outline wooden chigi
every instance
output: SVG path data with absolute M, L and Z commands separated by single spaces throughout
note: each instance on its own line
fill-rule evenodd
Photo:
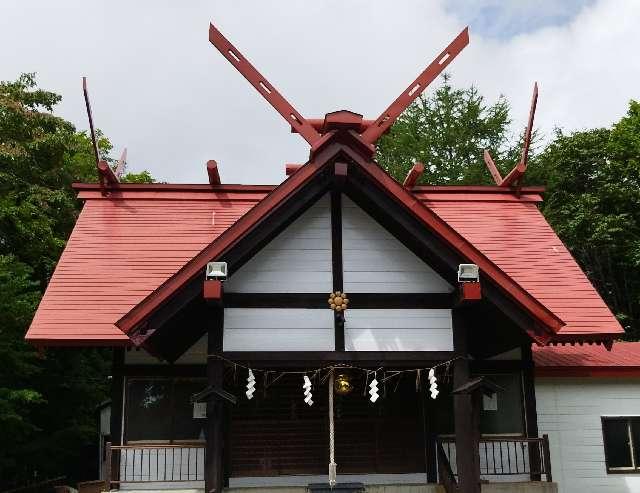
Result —
M 465 28 L 375 120 L 347 110 L 331 111 L 322 118 L 304 118 L 212 24 L 208 39 L 310 146 L 308 162 L 286 165 L 286 179 L 278 186 L 224 184 L 217 161 L 208 160 L 206 184 L 126 184 L 100 157 L 92 129 L 100 183 L 74 185 L 85 205 L 26 337 L 37 346 L 106 346 L 114 348 L 110 436 L 105 452 L 105 487 L 133 488 L 139 482 L 154 483 L 154 488 L 204 487 L 206 493 L 237 487 L 292 486 L 322 488 L 322 483 L 341 491 L 385 483 L 400 491 L 411 483 L 442 484 L 449 492 L 480 493 L 481 478 L 490 482 L 508 477 L 537 484 L 552 480 L 548 439 L 539 436 L 531 345 L 594 344 L 609 347 L 624 331 L 538 209 L 543 188 L 523 186 L 537 95 L 536 84 L 522 156 L 512 172 L 502 178 L 488 152 L 484 156 L 496 186 L 437 186 L 417 184 L 428 163 L 416 163 L 400 184 L 375 163 L 375 144 L 405 110 L 463 50 L 470 40 Z M 207 278 L 207 264 L 225 265 L 218 276 Z M 460 276 L 464 266 L 478 275 Z

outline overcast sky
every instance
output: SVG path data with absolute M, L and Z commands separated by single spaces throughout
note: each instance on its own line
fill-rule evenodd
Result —
M 127 146 L 130 171 L 148 170 L 160 181 L 193 183 L 206 182 L 205 161 L 217 159 L 224 183 L 278 183 L 284 179 L 284 163 L 306 161 L 309 146 L 297 135 L 291 135 L 285 122 L 208 41 L 208 25 L 211 20 L 305 117 L 318 117 L 337 109 L 349 109 L 374 119 L 467 24 L 470 28 L 470 44 L 448 68 L 455 85 L 475 84 L 491 102 L 504 93 L 512 104 L 514 121 L 524 127 L 534 80 L 539 81 L 540 93 L 536 124 L 548 136 L 556 125 L 567 130 L 609 125 L 625 113 L 629 99 L 640 99 L 640 0 L 379 0 L 141 1 L 0 0 L 0 80 L 14 80 L 21 72 L 37 72 L 40 86 L 64 96 L 56 112 L 83 130 L 88 127 L 81 90 L 81 76 L 88 76 L 95 122 L 114 143 L 114 155 Z

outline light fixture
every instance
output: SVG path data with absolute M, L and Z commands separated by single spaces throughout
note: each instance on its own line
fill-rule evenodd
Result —
M 352 392 L 353 388 L 350 378 L 349 374 L 339 374 L 335 377 L 334 386 L 334 390 L 336 394 L 341 395 L 346 395 Z
M 479 282 L 479 267 L 475 264 L 459 264 L 458 271 L 458 282 Z
M 227 278 L 227 262 L 208 262 L 206 269 L 206 280 L 216 280 L 225 281 Z

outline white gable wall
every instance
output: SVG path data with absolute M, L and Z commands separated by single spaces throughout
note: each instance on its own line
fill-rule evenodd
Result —
M 351 200 L 343 196 L 342 205 L 343 284 L 345 293 L 353 297 L 353 293 L 450 293 L 454 288 Z M 345 334 L 345 349 L 350 351 L 453 351 L 451 309 L 350 309 L 346 311 Z
M 231 275 L 224 285 L 225 292 L 246 293 L 329 293 L 332 289 L 332 262 L 330 204 L 329 196 L 325 195 L 236 272 Z
M 323 293 L 330 294 L 333 285 L 332 263 L 331 214 L 330 197 L 326 194 L 229 278 L 224 285 L 225 293 Z M 343 196 L 342 214 L 344 289 L 350 296 L 360 293 L 447 293 L 454 288 L 348 198 Z M 335 347 L 334 313 L 327 308 L 310 309 L 270 308 L 225 308 L 223 351 L 333 351 Z M 345 349 L 349 351 L 448 351 L 453 349 L 450 309 L 406 309 L 400 310 L 350 309 L 346 312 Z M 203 359 L 199 342 L 179 360 L 177 364 Z M 147 354 L 127 354 L 127 363 L 146 358 Z
M 559 484 L 559 493 L 583 493 L 588 492 L 611 493 L 640 493 L 640 474 L 607 474 L 605 460 L 601 420 L 601 416 L 640 416 L 640 379 L 586 378 L 544 378 L 536 377 L 536 397 L 539 433 L 549 435 L 553 480 Z
M 224 312 L 225 325 L 224 329 L 223 346 L 223 351 L 333 351 L 335 347 L 334 316 L 332 311 L 328 309 L 252 308 L 226 308 Z
M 453 351 L 451 309 L 352 309 L 347 311 L 345 319 L 345 350 L 350 351 Z
M 364 211 L 344 195 L 342 209 L 344 290 L 348 293 L 445 293 L 453 291 L 453 287 Z

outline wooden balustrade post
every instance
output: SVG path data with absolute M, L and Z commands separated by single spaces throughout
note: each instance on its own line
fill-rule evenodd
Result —
M 107 492 L 111 490 L 112 468 L 112 455 L 111 442 L 107 442 L 105 446 L 106 459 L 105 470 L 105 478 L 104 476 L 105 490 Z
M 544 462 L 545 468 L 546 478 L 548 482 L 552 482 L 551 460 L 550 453 L 549 439 L 547 434 L 543 434 L 542 440 L 543 448 L 543 452 Z
M 522 376 L 524 395 L 524 402 L 526 433 L 527 438 L 538 438 L 538 431 L 537 412 L 535 388 L 534 362 L 530 343 L 522 346 L 522 358 L 524 365 Z M 529 443 L 529 461 L 530 479 L 533 481 L 540 481 L 542 470 L 542 459 L 538 443 Z

